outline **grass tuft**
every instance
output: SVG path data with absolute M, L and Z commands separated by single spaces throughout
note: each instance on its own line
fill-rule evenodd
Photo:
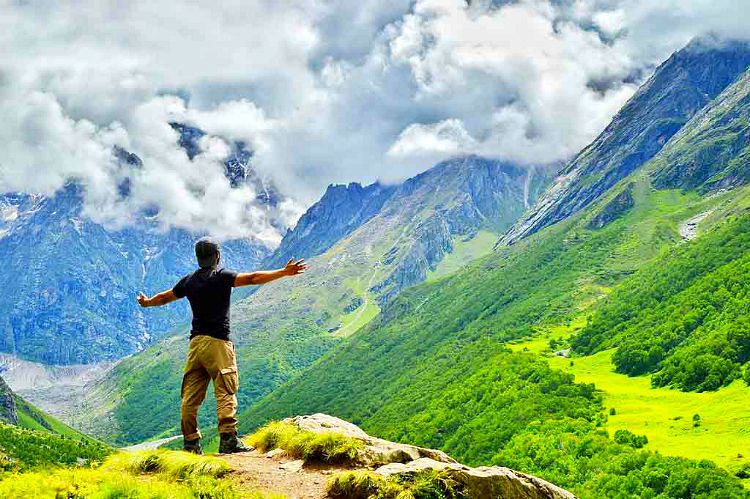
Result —
M 104 469 L 124 471 L 135 474 L 159 474 L 170 480 L 179 480 L 205 476 L 215 478 L 221 478 L 231 471 L 229 465 L 219 458 L 208 456 L 201 456 L 184 452 L 158 449 L 138 452 L 124 452 L 116 454 L 107 459 L 103 465 Z
M 331 432 L 316 433 L 302 430 L 294 424 L 285 422 L 271 422 L 247 438 L 249 444 L 263 452 L 279 448 L 283 449 L 289 456 L 309 461 L 344 462 L 352 461 L 363 446 L 363 442 L 339 433 Z
M 462 491 L 462 486 L 444 473 L 432 470 L 427 470 L 413 474 L 393 475 L 386 478 L 372 471 L 351 471 L 339 473 L 331 478 L 327 485 L 327 495 L 333 499 L 463 499 L 467 497 Z

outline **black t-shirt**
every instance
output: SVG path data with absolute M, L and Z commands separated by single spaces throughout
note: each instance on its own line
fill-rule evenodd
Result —
M 198 335 L 206 335 L 225 340 L 229 340 L 230 328 L 229 314 L 231 291 L 233 287 L 237 273 L 226 269 L 206 269 L 202 268 L 182 278 L 173 288 L 173 292 L 177 298 L 187 297 L 190 303 L 193 315 L 191 337 Z

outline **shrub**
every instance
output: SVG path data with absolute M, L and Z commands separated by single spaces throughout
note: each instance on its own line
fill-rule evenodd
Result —
M 614 437 L 615 442 L 619 444 L 627 445 L 634 448 L 638 449 L 644 447 L 648 442 L 648 438 L 644 435 L 637 435 L 629 431 L 630 430 L 620 429 L 615 432 Z
M 327 486 L 328 497 L 335 499 L 460 499 L 469 498 L 462 492 L 462 485 L 441 471 L 427 470 L 408 475 L 394 474 L 386 477 L 370 471 L 352 471 L 340 473 L 330 479 Z

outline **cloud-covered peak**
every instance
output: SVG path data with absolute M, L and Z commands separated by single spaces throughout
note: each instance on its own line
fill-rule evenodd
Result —
M 625 1 L 368 0 L 363 2 L 296 0 L 281 2 L 239 1 L 222 3 L 139 1 L 117 4 L 97 2 L 5 2 L 0 23 L 0 42 L 5 49 L 0 64 L 0 190 L 52 194 L 71 180 L 84 186 L 87 215 L 116 225 L 128 224 L 143 210 L 157 208 L 162 224 L 234 236 L 251 236 L 274 243 L 288 224 L 331 183 L 399 180 L 422 171 L 444 157 L 460 154 L 490 155 L 525 165 L 567 159 L 594 138 L 654 67 L 695 36 L 711 31 L 716 39 L 747 38 L 747 0 L 637 2 Z M 226 161 L 240 145 L 252 154 L 253 173 L 279 192 L 261 192 L 226 177 Z M 204 131 L 189 152 L 175 123 Z M 112 152 L 126 150 L 142 160 L 140 167 L 124 167 Z M 263 200 L 278 198 L 274 213 Z

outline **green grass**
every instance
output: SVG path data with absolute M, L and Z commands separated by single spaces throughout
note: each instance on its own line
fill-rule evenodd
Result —
M 750 399 L 748 386 L 739 380 L 717 391 L 696 393 L 666 388 L 652 388 L 650 378 L 646 376 L 632 377 L 615 372 L 611 359 L 614 350 L 607 350 L 590 356 L 567 358 L 551 355 L 550 340 L 565 341 L 586 324 L 582 316 L 569 325 L 546 328 L 533 338 L 510 345 L 513 350 L 546 356 L 550 366 L 574 375 L 577 382 L 592 383 L 603 393 L 603 404 L 606 409 L 614 408 L 615 414 L 609 415 L 605 426 L 610 433 L 623 429 L 648 437 L 647 449 L 670 455 L 699 460 L 709 458 L 721 466 L 735 472 L 750 461 Z M 694 428 L 692 418 L 697 413 L 701 418 L 701 425 Z
M 27 429 L 0 423 L 0 453 L 10 458 L 8 469 L 24 471 L 53 466 L 73 465 L 82 462 L 95 462 L 100 461 L 112 451 L 109 447 L 92 439 L 84 438 L 72 438 L 68 436 L 42 431 Z
M 302 430 L 294 424 L 282 421 L 269 423 L 247 438 L 248 443 L 263 452 L 279 448 L 283 449 L 287 455 L 307 461 L 344 462 L 351 462 L 356 458 L 358 451 L 364 446 L 361 441 L 333 432 L 326 432 L 318 433 Z
M 604 405 L 608 408 L 615 408 L 616 414 L 609 416 L 606 426 L 612 433 L 618 429 L 625 429 L 648 437 L 648 448 L 665 454 L 698 459 L 708 458 L 732 471 L 750 461 L 750 391 L 745 383 L 739 380 L 726 387 L 714 392 L 687 392 L 666 388 L 652 388 L 648 377 L 632 377 L 614 372 L 611 358 L 613 351 L 609 350 L 587 357 L 568 359 L 553 357 L 549 359 L 550 365 L 575 375 L 577 381 L 594 384 L 604 392 Z M 701 416 L 701 425 L 694 429 L 692 418 L 695 413 Z
M 453 251 L 445 256 L 438 264 L 435 269 L 428 272 L 427 279 L 428 282 L 439 278 L 454 272 L 458 270 L 471 261 L 490 253 L 498 239 L 499 235 L 489 231 L 483 230 L 478 232 L 474 237 L 468 240 L 458 239 L 453 244 Z
M 32 405 L 20 397 L 16 395 L 16 402 L 18 418 L 18 427 L 40 431 L 46 431 L 54 433 L 78 440 L 84 440 L 96 443 L 102 443 L 97 440 L 68 426 L 57 419 L 45 413 Z
M 376 298 L 367 288 L 367 283 L 362 283 L 362 278 L 356 279 L 347 279 L 345 282 L 355 296 L 362 298 L 362 304 L 354 310 L 341 316 L 341 327 L 333 333 L 335 337 L 347 337 L 354 333 L 369 322 L 380 313 L 380 308 L 377 303 Z
M 230 467 L 226 462 L 219 458 L 211 456 L 201 456 L 185 452 L 178 452 L 159 449 L 135 452 L 120 452 L 108 458 L 102 467 L 107 470 L 124 471 L 134 474 L 156 474 L 170 480 L 183 480 L 203 476 L 218 478 L 223 477 L 229 473 Z
M 198 456 L 182 452 L 158 451 L 145 451 L 137 453 L 120 452 L 108 458 L 102 465 L 89 468 L 66 468 L 22 473 L 4 474 L 0 480 L 0 497 L 11 499 L 41 498 L 92 499 L 241 499 L 284 499 L 279 494 L 270 495 L 235 484 L 226 478 L 230 468 L 226 463 L 214 457 Z
M 367 324 L 380 313 L 380 308 L 375 300 L 373 296 L 368 296 L 366 301 L 361 307 L 346 315 L 342 316 L 342 327 L 333 334 L 337 337 L 345 337 L 349 336 Z

